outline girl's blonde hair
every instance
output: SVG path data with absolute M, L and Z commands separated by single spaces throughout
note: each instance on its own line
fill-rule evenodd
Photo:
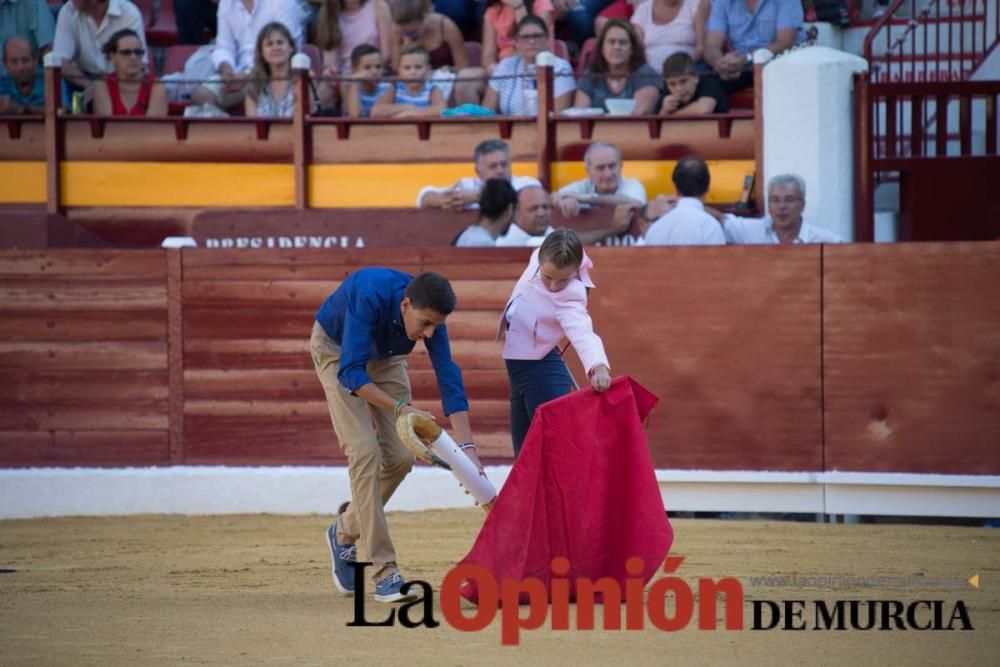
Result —
M 554 231 L 545 238 L 539 250 L 539 264 L 550 261 L 557 269 L 563 269 L 569 267 L 579 267 L 583 260 L 583 245 L 577 233 L 571 229 L 562 228 Z

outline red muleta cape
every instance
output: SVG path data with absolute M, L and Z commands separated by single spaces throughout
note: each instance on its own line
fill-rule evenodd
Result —
M 493 573 L 498 583 L 505 577 L 517 579 L 532 577 L 542 580 L 551 594 L 551 560 L 559 555 L 570 559 L 570 570 L 565 579 L 613 577 L 624 589 L 626 560 L 636 555 L 644 560 L 644 582 L 648 582 L 667 556 L 674 536 L 664 508 L 642 424 L 659 399 L 628 376 L 615 379 L 605 394 L 587 388 L 539 406 L 515 465 L 469 554 L 459 564 L 481 565 Z M 476 603 L 479 594 L 474 580 L 462 585 L 461 596 Z

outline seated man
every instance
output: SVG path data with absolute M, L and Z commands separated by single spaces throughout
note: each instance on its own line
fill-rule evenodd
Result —
M 511 227 L 517 204 L 518 195 L 509 181 L 503 178 L 487 179 L 482 191 L 482 195 L 479 202 L 479 215 L 476 223 L 466 228 L 455 240 L 453 245 L 457 247 L 495 247 L 498 238 L 506 234 Z
M 768 194 L 767 200 L 769 215 L 762 218 L 743 218 L 729 214 L 722 216 L 725 235 L 728 243 L 740 244 L 843 243 L 843 238 L 823 228 L 805 223 L 802 216 L 805 205 L 805 183 L 801 177 L 789 174 L 776 176 L 770 180 L 767 190 Z
M 57 18 L 52 52 L 61 62 L 61 76 L 79 89 L 90 91 L 92 79 L 102 78 L 113 70 L 103 51 L 103 47 L 112 35 L 123 29 L 130 29 L 138 35 L 143 49 L 147 49 L 141 13 L 133 3 L 126 0 L 73 0 L 62 6 Z
M 726 239 L 718 220 L 705 211 L 704 198 L 709 189 L 710 175 L 707 164 L 700 157 L 690 156 L 678 161 L 672 175 L 672 179 L 679 197 L 669 211 L 650 223 L 647 207 L 643 207 L 643 212 L 640 216 L 641 227 L 647 227 L 644 231 L 645 245 L 725 245 Z
M 644 186 L 636 179 L 626 178 L 621 175 L 622 157 L 620 150 L 612 144 L 595 142 L 588 146 L 584 156 L 585 166 L 588 178 L 573 182 L 565 186 L 552 196 L 553 205 L 557 206 L 565 217 L 576 217 L 582 208 L 597 206 L 641 205 L 647 201 Z
M 217 35 L 215 47 L 212 53 L 212 64 L 217 74 L 212 81 L 192 90 L 191 101 L 197 104 L 213 104 L 224 109 L 229 109 L 241 103 L 245 99 L 247 81 L 253 72 L 257 38 L 262 28 L 269 23 L 276 22 L 285 24 L 292 36 L 296 53 L 302 49 L 304 16 L 297 0 L 219 0 L 217 15 Z
M 689 116 L 713 113 L 725 113 L 729 111 L 728 100 L 718 77 L 713 75 L 702 76 L 689 55 L 683 52 L 677 52 L 664 61 L 662 72 L 667 93 L 659 104 L 660 113 L 675 116 Z
M 456 211 L 477 208 L 484 182 L 492 178 L 500 178 L 510 181 L 516 191 L 530 185 L 540 187 L 540 183 L 536 178 L 528 176 L 511 176 L 510 149 L 506 142 L 499 140 L 486 140 L 478 144 L 474 151 L 474 166 L 476 177 L 465 177 L 460 179 L 450 187 L 440 188 L 426 185 L 419 193 L 417 199 L 417 206 L 424 208 L 440 208 Z
M 36 54 L 44 52 L 51 47 L 54 35 L 54 14 L 45 0 L 0 0 L 0 44 L 4 43 L 11 37 L 16 35 L 27 39 L 29 44 Z M 0 66 L 0 76 L 4 76 L 9 71 Z
M 718 72 L 727 95 L 753 85 L 752 53 L 757 49 L 766 48 L 776 54 L 783 52 L 795 44 L 804 20 L 801 0 L 713 0 L 710 15 L 707 21 L 704 60 Z M 723 48 L 728 38 L 732 50 L 723 55 Z
M 3 64 L 9 76 L 0 79 L 0 114 L 19 115 L 44 113 L 45 93 L 43 69 L 39 66 L 37 55 L 28 39 L 15 35 L 6 39 L 3 44 Z
M 527 186 L 518 193 L 518 199 L 515 222 L 511 224 L 507 232 L 496 240 L 496 247 L 539 247 L 545 239 L 554 229 L 551 225 L 551 198 L 541 186 Z M 609 227 L 603 229 L 579 231 L 577 233 L 583 244 L 595 244 L 624 233 L 629 228 L 629 220 L 620 220 L 616 218 Z

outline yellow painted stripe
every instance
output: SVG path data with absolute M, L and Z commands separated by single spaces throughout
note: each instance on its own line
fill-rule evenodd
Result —
M 286 164 L 173 163 L 139 162 L 63 162 L 63 203 L 68 206 L 186 206 L 225 207 L 294 206 L 294 187 L 293 166 Z
M 286 164 L 168 163 L 144 162 L 65 162 L 62 166 L 64 204 L 68 206 L 285 207 L 294 205 L 293 167 Z M 463 176 L 472 176 L 470 164 L 461 163 L 360 164 L 313 165 L 308 168 L 311 206 L 319 208 L 404 208 L 414 206 L 420 189 L 427 185 L 448 186 Z M 0 162 L 0 204 L 45 203 L 45 162 Z M 732 202 L 739 199 L 745 175 L 753 172 L 754 161 L 709 161 L 712 178 L 712 187 L 707 198 L 708 202 Z M 650 196 L 674 193 L 670 176 L 675 165 L 674 161 L 626 161 L 622 173 L 642 181 Z M 553 185 L 557 188 L 586 176 L 582 161 L 553 164 Z M 512 166 L 516 175 L 535 175 L 536 163 L 520 162 Z
M 745 176 L 754 172 L 756 164 L 751 160 L 708 161 L 711 178 L 711 185 L 706 201 L 710 203 L 731 203 L 739 200 Z M 675 190 L 671 178 L 676 161 L 624 161 L 622 173 L 626 176 L 640 180 L 643 184 L 649 197 L 653 197 L 659 194 L 674 194 Z M 567 184 L 586 177 L 584 162 L 562 162 L 554 164 L 552 172 L 553 189 L 557 190 Z
M 309 167 L 309 189 L 311 206 L 319 208 L 402 208 L 416 206 L 417 197 L 421 189 L 429 185 L 444 187 L 451 185 L 461 178 L 475 176 L 470 162 L 454 163 L 346 164 L 333 164 L 313 165 Z M 512 165 L 514 175 L 534 176 L 537 172 L 537 164 L 532 162 L 519 162 Z
M 34 204 L 46 202 L 46 162 L 11 161 L 9 162 L 0 162 L 0 204 Z

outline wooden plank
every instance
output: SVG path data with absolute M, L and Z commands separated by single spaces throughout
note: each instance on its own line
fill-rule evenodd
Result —
M 513 282 L 506 280 L 456 280 L 452 284 L 461 308 L 468 310 L 484 310 L 495 311 L 498 317 L 503 310 L 514 286 Z
M 474 279 L 507 280 L 511 281 L 511 288 L 525 268 L 532 253 L 531 248 L 435 248 L 421 248 L 421 270 L 438 272 L 451 280 Z
M 308 348 L 308 336 L 299 338 L 285 339 L 223 339 L 185 338 L 185 368 L 243 370 L 252 369 L 314 369 Z M 456 340 L 451 343 L 452 355 L 463 371 L 474 370 L 503 370 L 502 344 L 490 340 Z M 425 347 L 418 343 L 408 358 L 409 369 L 424 370 L 432 368 Z M 0 345 L 0 368 L 2 365 L 2 345 Z
M 0 467 L 27 466 L 45 466 L 112 465 L 116 466 L 135 465 L 151 465 L 167 463 L 167 432 L 162 430 L 80 431 L 56 430 L 57 431 L 31 432 L 0 431 Z
M 140 403 L 117 403 L 113 405 L 80 407 L 71 404 L 65 405 L 56 402 L 34 403 L 16 403 L 0 402 L 0 430 L 19 431 L 42 430 L 166 430 L 168 425 L 166 400 Z
M 266 400 L 212 400 L 192 399 L 185 401 L 184 410 L 186 420 L 198 425 L 213 424 L 217 426 L 276 422 L 283 421 L 304 426 L 310 424 L 330 424 L 330 418 L 326 402 L 321 400 L 300 400 L 288 401 Z M 474 398 L 469 401 L 471 414 L 484 421 L 496 421 L 509 419 L 509 401 L 504 399 L 494 400 L 478 400 Z M 432 399 L 414 401 L 415 406 L 430 412 L 440 420 L 443 416 L 440 401 Z
M 996 474 L 1000 469 L 1000 394 L 996 391 L 1000 368 L 1000 303 L 995 294 L 1000 281 L 1000 245 L 969 242 L 845 246 L 824 248 L 824 382 L 826 466 L 832 470 L 958 474 Z
M 88 282 L 75 281 L 72 285 L 65 282 L 43 284 L 13 283 L 0 283 L 0 303 L 7 309 L 26 311 L 50 311 L 88 309 L 125 311 L 134 309 L 141 310 L 166 308 L 166 286 L 160 282 L 143 285 L 132 283 L 126 286 L 118 284 L 92 284 Z
M 147 370 L 166 369 L 166 342 L 0 342 L 0 369 L 75 370 Z
M 185 389 L 183 380 L 184 364 L 183 335 L 184 337 L 182 285 L 183 276 L 182 251 L 178 249 L 169 251 L 167 255 L 168 276 L 167 280 L 168 300 L 167 306 L 168 320 L 167 361 L 169 389 L 168 418 L 169 460 L 174 464 L 184 463 L 184 417 L 183 406 L 185 399 Z
M 182 286 L 183 301 L 185 308 L 191 306 L 221 305 L 230 306 L 234 304 L 249 305 L 261 308 L 268 308 L 278 305 L 317 309 L 335 288 L 322 281 L 232 281 L 196 280 L 186 279 Z
M 300 271 L 307 267 L 325 267 L 331 279 L 340 280 L 358 268 L 366 266 L 387 266 L 395 268 L 399 265 L 419 266 L 419 252 L 413 248 L 381 248 L 377 250 L 346 248 L 333 251 L 326 249 L 305 249 L 273 250 L 254 252 L 238 249 L 199 249 L 185 250 L 183 260 L 185 277 L 200 276 L 196 273 L 188 273 L 200 269 L 215 268 L 224 271 L 236 266 L 271 267 L 283 270 Z
M 323 400 L 323 390 L 314 370 L 199 370 L 187 369 L 184 373 L 184 390 L 186 399 L 191 400 L 283 401 L 300 400 L 310 401 Z M 467 394 L 476 399 L 509 399 L 509 393 L 506 372 L 494 370 L 462 372 Z M 438 400 L 439 392 L 435 376 L 432 370 L 411 371 L 410 376 L 413 395 L 422 400 Z
M 167 373 L 163 370 L 149 371 L 107 371 L 103 370 L 71 371 L 30 369 L 32 370 L 5 371 L 0 382 L 0 401 L 51 402 L 86 404 L 103 404 L 122 401 L 159 401 L 168 399 Z
M 140 280 L 166 280 L 165 252 L 161 250 L 62 250 L 30 251 L 0 250 L 0 279 L 5 281 L 22 277 L 38 280 L 75 277 L 98 278 L 119 283 Z
M 595 263 L 594 280 L 599 287 L 590 293 L 590 309 L 609 356 L 613 375 L 628 374 L 661 398 L 647 434 L 655 465 L 664 468 L 763 470 L 822 470 L 822 417 L 820 370 L 820 247 L 802 245 L 777 247 L 717 247 L 617 249 L 600 247 L 589 251 Z M 637 279 L 648 288 L 635 288 Z
M 243 338 L 280 338 L 309 337 L 315 317 L 321 302 L 307 306 L 285 307 L 281 305 L 264 308 L 252 304 L 220 305 L 207 306 L 186 304 L 184 308 L 183 324 L 185 337 L 198 338 L 234 339 Z
M 161 309 L 135 310 L 9 310 L 5 308 L 0 313 L 0 340 L 10 341 L 25 340 L 77 341 L 94 340 L 160 340 L 166 338 L 167 326 L 166 310 Z

